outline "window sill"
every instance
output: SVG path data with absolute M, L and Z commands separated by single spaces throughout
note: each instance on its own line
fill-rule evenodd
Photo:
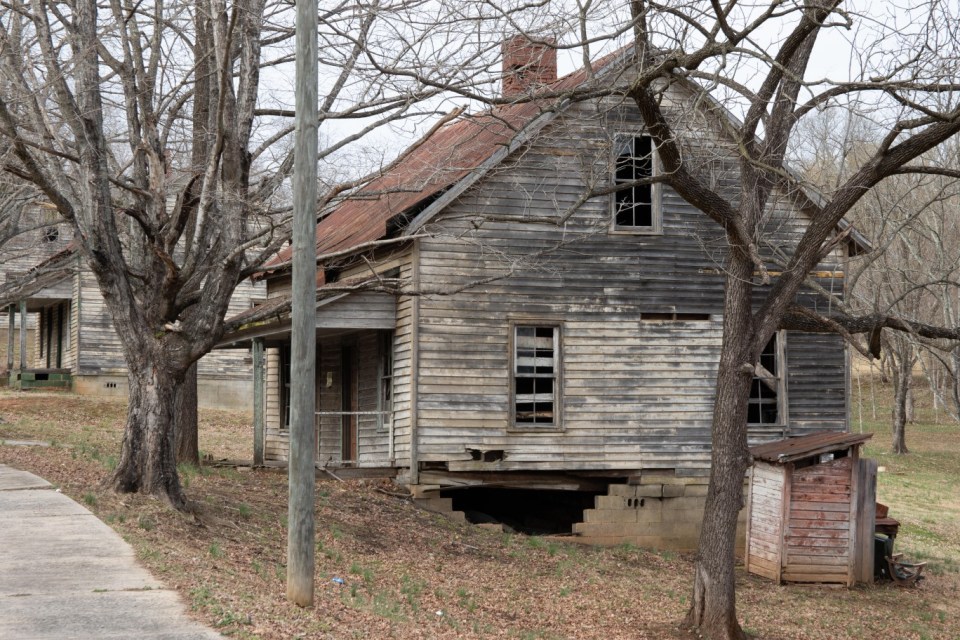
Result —
M 507 433 L 556 433 L 564 431 L 563 425 L 544 425 L 540 426 L 526 425 L 511 425 L 507 427 Z
M 659 236 L 664 234 L 661 228 L 641 228 L 611 227 L 608 231 L 608 235 L 623 235 L 636 236 L 640 235 L 649 236 Z

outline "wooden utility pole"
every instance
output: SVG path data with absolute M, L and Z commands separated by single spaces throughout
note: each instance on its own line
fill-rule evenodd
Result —
M 295 159 L 293 178 L 293 252 L 291 376 L 288 531 L 287 598 L 303 607 L 313 605 L 315 558 L 314 486 L 315 482 L 315 373 L 316 329 L 316 208 L 318 93 L 317 40 L 318 9 L 317 0 L 296 0 Z

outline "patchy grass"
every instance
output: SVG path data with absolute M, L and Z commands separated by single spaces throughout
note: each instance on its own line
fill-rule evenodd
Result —
M 180 593 L 194 616 L 231 637 L 254 639 L 318 638 L 621 639 L 689 640 L 677 627 L 688 607 L 692 558 L 682 554 L 655 552 L 630 545 L 604 549 L 568 544 L 560 540 L 498 533 L 450 522 L 376 490 L 382 482 L 318 480 L 316 511 L 316 605 L 304 610 L 285 601 L 286 481 L 283 472 L 182 468 L 195 512 L 177 514 L 155 500 L 136 495 L 118 495 L 98 489 L 118 454 L 125 406 L 114 402 L 74 396 L 0 392 L 0 440 L 45 440 L 54 447 L 0 446 L 0 461 L 39 474 L 94 511 L 132 544 L 142 562 L 160 579 Z M 928 557 L 931 562 L 931 576 L 917 589 L 900 589 L 887 584 L 855 589 L 777 586 L 737 570 L 740 621 L 757 637 L 785 640 L 895 638 L 955 640 L 960 636 L 958 473 L 960 466 L 960 428 L 923 423 L 910 426 L 908 441 L 915 453 L 901 459 L 887 454 L 889 437 L 879 434 L 869 453 L 881 459 L 880 496 L 905 525 L 897 546 L 910 557 Z M 215 459 L 250 458 L 249 417 L 227 412 L 201 412 L 201 449 Z
M 915 381 L 915 422 L 906 426 L 906 440 L 910 455 L 892 454 L 890 426 L 891 408 L 889 402 L 893 390 L 876 379 L 865 378 L 860 386 L 864 405 L 855 404 L 854 429 L 859 429 L 859 419 L 862 414 L 864 431 L 875 433 L 874 438 L 868 443 L 866 455 L 878 460 L 878 500 L 890 507 L 890 516 L 902 522 L 896 549 L 911 560 L 928 562 L 927 571 L 935 574 L 960 573 L 960 428 L 941 412 L 934 412 L 931 394 L 920 377 Z M 956 637 L 960 638 L 960 620 L 958 626 Z

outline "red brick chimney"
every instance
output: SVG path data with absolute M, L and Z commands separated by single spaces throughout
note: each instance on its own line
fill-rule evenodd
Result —
M 511 98 L 525 94 L 557 80 L 557 54 L 554 39 L 546 39 L 543 44 L 531 41 L 527 36 L 520 34 L 505 41 L 502 45 L 502 97 Z

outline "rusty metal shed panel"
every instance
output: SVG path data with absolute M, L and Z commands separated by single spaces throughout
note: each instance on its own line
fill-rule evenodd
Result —
M 754 446 L 750 448 L 750 453 L 755 459 L 775 463 L 785 463 L 810 456 L 848 448 L 855 445 L 859 445 L 871 438 L 873 434 L 862 434 L 827 432 L 822 432 L 800 437 L 785 439 Z

